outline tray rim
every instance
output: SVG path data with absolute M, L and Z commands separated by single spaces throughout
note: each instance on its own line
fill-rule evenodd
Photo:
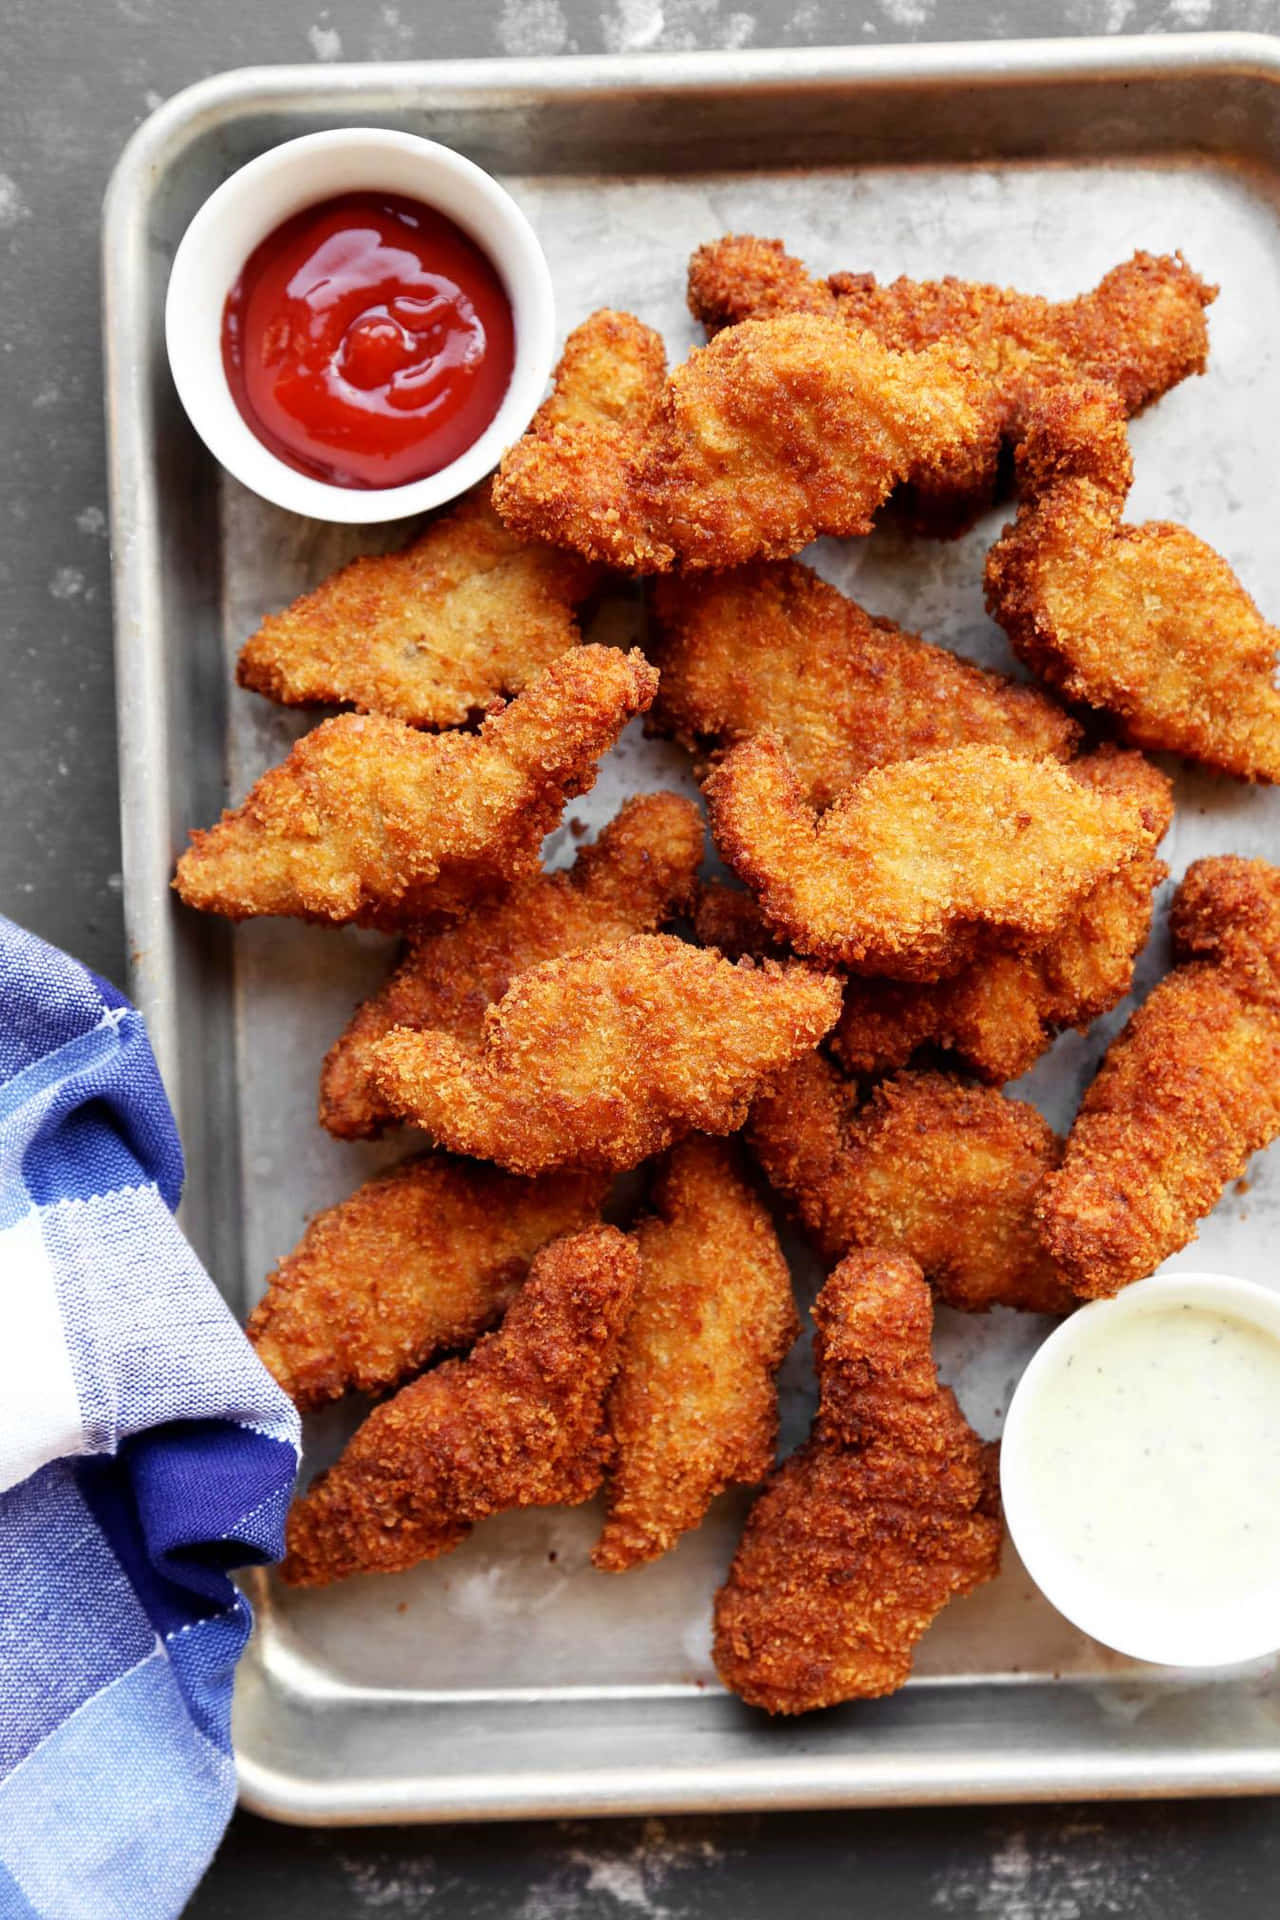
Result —
M 148 268 L 143 212 L 156 182 L 202 134 L 241 118 L 306 102 L 336 114 L 359 102 L 376 115 L 375 97 L 467 96 L 494 104 L 624 90 L 780 91 L 833 85 L 916 88 L 947 83 L 986 89 L 1012 83 L 1243 76 L 1280 86 L 1280 33 L 1215 31 L 1196 33 L 642 53 L 241 67 L 209 76 L 174 94 L 135 129 L 112 171 L 103 202 L 102 303 L 124 917 L 130 994 L 144 1017 L 163 1080 L 181 1124 L 183 1111 L 167 822 L 169 784 L 165 759 L 157 494 L 150 465 L 152 414 L 147 382 L 153 341 L 146 323 Z M 1109 1752 L 990 1756 L 980 1777 L 965 1751 L 897 1752 L 879 1770 L 860 1759 L 770 1752 L 701 1769 L 676 1764 L 453 1776 L 437 1771 L 335 1785 L 280 1769 L 267 1756 L 236 1749 L 240 1799 L 257 1814 L 304 1825 L 824 1807 L 971 1804 L 1085 1798 L 1255 1794 L 1280 1789 L 1280 1733 L 1273 1747 Z

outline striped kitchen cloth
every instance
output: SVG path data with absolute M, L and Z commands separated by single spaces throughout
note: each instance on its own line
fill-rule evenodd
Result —
M 140 1016 L 111 986 L 0 916 L 0 1917 L 13 1920 L 168 1920 L 179 1913 L 217 1845 L 235 1798 L 229 1726 L 232 1677 L 252 1619 L 227 1570 L 277 1558 L 297 1460 L 297 1415 L 258 1361 L 172 1217 L 184 1174 L 179 1141 Z

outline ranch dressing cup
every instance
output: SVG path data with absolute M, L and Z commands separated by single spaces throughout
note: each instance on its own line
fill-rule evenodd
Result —
M 1090 1636 L 1131 1657 L 1182 1667 L 1211 1667 L 1249 1660 L 1280 1648 L 1280 1296 L 1250 1282 L 1214 1274 L 1176 1272 L 1138 1282 L 1114 1298 L 1083 1307 L 1053 1332 L 1026 1367 L 1009 1407 L 1001 1453 L 1002 1496 L 1009 1531 L 1028 1572 L 1056 1608 Z

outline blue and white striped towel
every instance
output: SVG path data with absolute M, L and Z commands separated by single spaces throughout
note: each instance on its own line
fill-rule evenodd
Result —
M 172 1218 L 184 1174 L 179 1142 L 140 1017 L 112 987 L 0 916 L 0 1917 L 13 1920 L 166 1920 L 179 1913 L 219 1840 L 235 1798 L 229 1727 L 232 1675 L 252 1622 L 226 1570 L 278 1557 L 297 1457 L 297 1415 L 258 1361 Z

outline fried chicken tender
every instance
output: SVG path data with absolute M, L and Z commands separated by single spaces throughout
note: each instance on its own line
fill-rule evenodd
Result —
M 262 776 L 243 803 L 210 829 L 196 832 L 178 864 L 174 885 L 186 904 L 237 919 L 266 914 L 388 927 L 457 916 L 483 894 L 536 869 L 542 837 L 556 824 L 565 801 L 591 787 L 598 760 L 629 719 L 650 705 L 658 678 L 639 653 L 588 645 L 558 658 L 512 703 L 491 713 L 478 732 L 425 735 L 385 716 L 340 715 L 303 736 L 283 763 Z
M 714 1497 L 730 1484 L 763 1480 L 773 1463 L 779 1421 L 774 1375 L 800 1330 L 793 1302 L 789 1270 L 765 1208 L 737 1174 L 729 1149 L 721 1142 L 693 1136 L 674 1149 L 653 1190 L 654 1213 L 634 1229 L 641 1258 L 639 1285 L 606 1415 L 617 1454 L 606 1484 L 606 1522 L 591 1559 L 603 1571 L 620 1572 L 665 1553 L 681 1534 L 699 1525 Z
M 689 269 L 689 306 L 709 332 L 790 311 L 837 319 L 896 350 L 917 352 L 942 343 L 963 352 L 982 381 L 982 433 L 949 471 L 913 475 L 903 506 L 920 531 L 948 536 L 961 532 L 991 503 L 999 489 L 1001 452 L 1013 436 L 1018 409 L 1042 382 L 1067 377 L 1107 382 L 1127 415 L 1135 414 L 1191 374 L 1203 372 L 1208 347 L 1204 310 L 1217 295 L 1181 258 L 1140 253 L 1108 273 L 1094 290 L 1061 303 L 950 277 L 931 283 L 901 278 L 883 286 L 870 274 L 838 273 L 825 280 L 812 277 L 777 241 L 731 234 L 694 252 Z
M 507 524 L 529 538 L 552 539 L 595 561 L 644 573 L 666 571 L 678 561 L 685 567 L 723 569 L 761 557 L 789 557 L 819 534 L 847 535 L 868 532 L 875 511 L 907 473 L 932 471 L 961 456 L 980 433 L 980 383 L 947 345 L 900 355 L 834 320 L 792 313 L 727 331 L 670 373 L 647 427 L 625 424 L 612 431 L 539 420 L 504 458 L 494 488 L 494 503 Z
M 772 1713 L 791 1714 L 891 1692 L 907 1681 L 915 1645 L 947 1600 L 974 1589 L 998 1573 L 1002 1532 L 994 1445 L 984 1445 L 965 1420 L 951 1390 L 939 1387 L 930 1349 L 932 1302 L 917 1265 L 902 1255 L 876 1250 L 852 1254 L 832 1273 L 814 1305 L 820 1404 L 811 1437 L 778 1471 L 753 1507 L 726 1582 L 716 1595 L 714 1657 L 722 1681 L 743 1699 Z
M 991 550 L 986 563 L 986 603 L 1021 659 L 1061 695 L 1113 714 L 1132 745 L 1174 752 L 1245 780 L 1280 781 L 1280 694 L 1274 686 L 1280 631 L 1266 622 L 1224 559 L 1183 527 L 1159 520 L 1131 526 L 1121 519 L 1133 472 L 1121 404 L 1107 387 L 1063 387 L 1042 394 L 1031 409 L 1016 458 L 1020 492 L 1018 516 Z
M 1046 1181 L 1036 1206 L 1046 1249 L 1082 1298 L 1104 1297 L 1145 1276 L 1196 1236 L 1198 1221 L 1212 1209 L 1228 1183 L 1243 1173 L 1249 1157 L 1280 1134 L 1280 869 L 1261 861 L 1228 856 L 1199 860 L 1189 869 L 1176 894 L 1170 918 L 1176 964 L 1114 1041 L 1085 1097 L 1067 1141 L 1062 1167 Z
M 1029 757 L 1069 758 L 1081 730 L 1055 703 L 1036 690 L 979 668 L 864 610 L 802 564 L 793 561 L 749 566 L 724 575 L 665 578 L 657 583 L 652 597 L 659 638 L 647 651 L 662 676 L 648 727 L 672 735 L 694 753 L 730 746 L 769 728 L 776 732 L 798 774 L 806 802 L 820 811 L 874 767 L 973 742 L 1001 745 Z
M 1064 925 L 1086 892 L 1155 844 L 1139 807 L 1126 795 L 1090 790 L 1053 761 L 1019 757 L 998 746 L 972 745 L 953 748 L 874 770 L 845 792 L 819 820 L 808 804 L 778 735 L 766 732 L 734 746 L 705 783 L 715 844 L 728 865 L 758 894 L 767 922 L 799 951 L 820 961 L 898 979 L 931 980 L 953 973 L 993 946 L 1025 949 L 1040 944 Z
M 1168 871 L 1150 850 L 1097 883 L 1081 899 L 1062 928 L 1033 953 L 986 953 L 949 979 L 921 984 L 850 978 L 840 1021 L 830 1038 L 833 1049 L 850 1072 L 869 1076 L 902 1067 L 921 1045 L 950 1050 L 983 1079 L 999 1084 L 1026 1073 L 1064 1027 L 1083 1029 L 1126 996 L 1132 984 L 1134 962 L 1150 934 L 1154 891 Z M 1106 747 L 1069 765 L 1072 776 L 1096 789 L 1130 795 L 1141 806 L 1146 826 L 1158 841 L 1169 828 L 1173 811 L 1171 783 L 1161 771 L 1135 752 Z
M 716 948 L 728 959 L 735 962 L 743 958 L 783 960 L 793 956 L 786 943 L 769 928 L 754 895 L 747 891 L 729 887 L 718 880 L 700 884 L 691 922 L 697 939 L 703 946 Z
M 412 1158 L 368 1181 L 348 1198 L 314 1217 L 297 1248 L 277 1265 L 245 1329 L 261 1360 L 297 1405 L 306 1411 L 351 1390 L 377 1394 L 397 1385 L 442 1352 L 469 1346 L 504 1314 L 539 1248 L 556 1237 L 584 1228 L 596 1219 L 609 1184 L 604 1176 L 573 1171 L 532 1181 L 433 1154 Z
M 939 1072 L 904 1072 L 879 1084 L 864 1106 L 830 1063 L 816 1053 L 795 1064 L 752 1108 L 748 1139 L 768 1181 L 793 1209 L 825 1258 L 832 1261 L 855 1247 L 895 1248 L 917 1260 L 941 1301 L 972 1313 L 998 1305 L 1034 1312 L 1063 1313 L 1075 1302 L 1038 1239 L 1033 1208 L 1045 1178 L 1059 1163 L 1062 1145 L 1035 1108 Z
M 395 1029 L 371 1050 L 380 1093 L 392 1110 L 429 1131 L 442 1145 L 529 1175 L 568 1165 L 623 1171 L 693 1130 L 723 1135 L 738 1129 L 761 1086 L 821 1039 L 840 1011 L 840 983 L 799 964 L 734 965 L 669 935 L 636 935 L 604 948 L 581 951 L 529 968 L 485 1015 L 482 1041 L 471 1046 L 447 1033 Z
M 397 1026 L 440 1029 L 471 1045 L 480 1041 L 486 1007 L 500 999 L 516 976 L 542 961 L 587 947 L 607 945 L 634 933 L 652 931 L 690 905 L 704 842 L 703 820 L 694 804 L 670 793 L 652 793 L 631 798 L 593 844 L 580 850 L 572 870 L 520 880 L 498 901 L 480 907 L 458 926 L 433 934 L 411 934 L 404 958 L 383 989 L 361 1005 L 325 1060 L 321 1078 L 320 1122 L 340 1138 L 374 1137 L 394 1120 L 379 1095 L 370 1060 L 372 1045 Z
M 242 648 L 237 667 L 238 684 L 286 705 L 349 705 L 432 729 L 460 726 L 499 696 L 520 693 L 535 674 L 581 638 L 574 610 L 591 592 L 597 572 L 578 558 L 544 543 L 522 541 L 493 512 L 488 481 L 432 523 L 400 552 L 357 558 L 282 612 L 268 617 Z
M 604 1403 L 614 1375 L 640 1269 L 635 1245 L 613 1227 L 596 1226 L 543 1247 L 498 1330 L 483 1337 L 467 1357 L 444 1362 L 399 1391 L 364 1421 L 333 1468 L 318 1477 L 289 1513 L 282 1576 L 290 1584 L 316 1586 L 360 1572 L 397 1572 L 456 1548 L 481 1518 L 509 1508 L 581 1503 L 597 1490 L 611 1449 L 604 1425 Z

